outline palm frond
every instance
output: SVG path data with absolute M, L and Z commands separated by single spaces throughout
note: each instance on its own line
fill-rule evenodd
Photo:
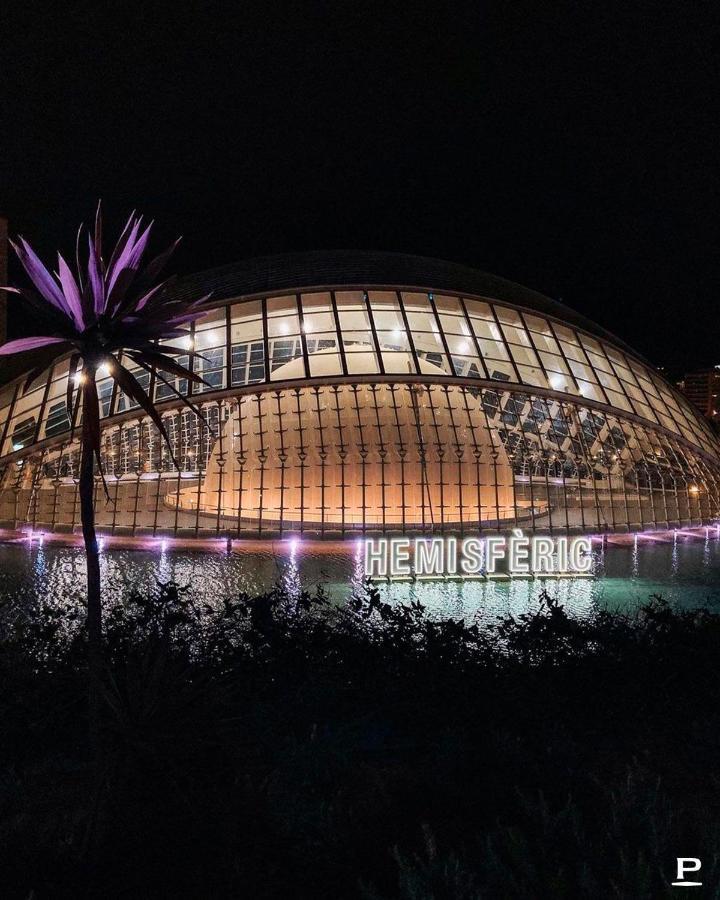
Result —
M 102 210 L 99 202 L 92 231 L 87 234 L 87 261 L 81 259 L 82 227 L 78 230 L 75 245 L 75 272 L 59 253 L 56 274 L 51 273 L 24 237 L 12 244 L 32 286 L 6 288 L 22 297 L 32 311 L 38 328 L 37 334 L 0 345 L 0 356 L 42 349 L 46 350 L 28 377 L 32 381 L 61 357 L 70 354 L 67 391 L 67 415 L 74 420 L 74 383 L 82 362 L 82 377 L 76 398 L 82 398 L 83 435 L 100 463 L 100 422 L 96 372 L 103 363 L 109 363 L 111 378 L 153 421 L 173 454 L 169 436 L 151 397 L 119 358 L 121 352 L 142 369 L 155 375 L 205 422 L 193 401 L 183 397 L 157 370 L 198 384 L 206 382 L 196 373 L 172 357 L 196 358 L 197 352 L 158 343 L 188 336 L 187 327 L 203 315 L 208 296 L 186 301 L 170 295 L 173 277 L 156 283 L 179 241 L 174 243 L 143 266 L 143 258 L 151 236 L 152 222 L 144 226 L 141 216 L 131 213 L 106 263 L 102 251 Z

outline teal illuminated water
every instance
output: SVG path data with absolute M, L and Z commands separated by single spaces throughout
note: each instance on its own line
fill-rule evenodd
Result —
M 379 589 L 394 601 L 419 600 L 432 616 L 488 620 L 537 608 L 543 589 L 558 599 L 574 614 L 584 616 L 597 609 L 632 610 L 656 593 L 682 608 L 710 607 L 720 609 L 720 537 L 714 527 L 703 537 L 669 536 L 667 542 L 630 541 L 627 546 L 594 545 L 594 578 L 491 581 L 396 583 Z M 190 585 L 197 596 L 208 602 L 235 596 L 241 591 L 260 592 L 281 581 L 293 588 L 323 584 L 328 594 L 340 603 L 358 582 L 361 576 L 359 553 L 317 549 L 294 542 L 277 542 L 260 551 L 235 553 L 112 549 L 101 553 L 105 597 L 121 599 L 134 589 L 151 588 L 158 580 Z M 12 600 L 14 605 L 82 596 L 85 575 L 83 550 L 50 544 L 0 544 L 0 604 Z

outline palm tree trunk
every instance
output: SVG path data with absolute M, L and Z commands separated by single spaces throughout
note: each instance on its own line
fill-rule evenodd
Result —
M 92 749 L 97 750 L 99 746 L 100 697 L 102 674 L 102 618 L 99 551 L 95 528 L 94 489 L 94 449 L 92 435 L 92 416 L 88 414 L 89 403 L 98 403 L 95 387 L 95 372 L 87 367 L 82 377 L 93 383 L 91 388 L 85 388 L 83 402 L 83 418 L 79 488 L 82 528 L 85 548 L 87 572 L 87 620 L 89 687 L 89 726 Z

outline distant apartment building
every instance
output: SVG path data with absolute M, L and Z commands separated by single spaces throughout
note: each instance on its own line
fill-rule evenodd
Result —
M 720 416 L 720 365 L 687 374 L 679 385 L 681 390 L 691 404 L 707 418 L 716 422 Z

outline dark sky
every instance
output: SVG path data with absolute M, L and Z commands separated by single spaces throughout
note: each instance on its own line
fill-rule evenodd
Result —
M 135 206 L 157 220 L 159 238 L 186 237 L 175 267 L 181 273 L 267 253 L 316 248 L 374 248 L 441 256 L 495 272 L 563 300 L 619 334 L 655 362 L 675 370 L 720 361 L 716 312 L 720 263 L 718 3 L 577 2 L 440 4 L 246 0 L 233 4 L 183 2 L 164 12 L 149 4 L 102 2 L 23 2 L 4 12 L 0 50 L 0 209 L 44 252 L 72 246 L 75 229 L 102 195 L 112 225 Z

